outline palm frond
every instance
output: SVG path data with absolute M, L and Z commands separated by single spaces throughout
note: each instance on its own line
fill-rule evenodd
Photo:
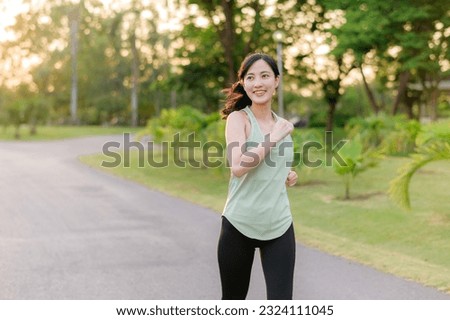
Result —
M 415 172 L 428 163 L 433 161 L 446 160 L 450 160 L 450 144 L 448 141 L 440 140 L 435 140 L 424 145 L 418 148 L 416 153 L 411 156 L 412 160 L 403 166 L 398 171 L 399 175 L 390 182 L 390 187 L 388 192 L 391 199 L 400 206 L 406 209 L 410 209 L 411 205 L 409 191 L 410 182 Z

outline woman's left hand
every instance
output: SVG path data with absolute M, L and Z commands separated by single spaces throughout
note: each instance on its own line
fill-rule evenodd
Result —
M 286 180 L 286 185 L 289 187 L 294 186 L 296 184 L 298 177 L 297 173 L 295 171 L 291 170 L 288 175 L 287 179 Z

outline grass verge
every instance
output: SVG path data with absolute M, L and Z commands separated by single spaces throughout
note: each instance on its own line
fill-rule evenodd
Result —
M 98 135 L 121 134 L 125 132 L 136 133 L 140 128 L 119 127 L 83 126 L 43 126 L 37 127 L 36 134 L 30 134 L 30 127 L 23 125 L 20 130 L 20 139 L 15 139 L 15 130 L 12 126 L 0 127 L 0 140 L 13 141 L 11 140 L 20 141 L 35 141 L 52 140 L 91 136 Z

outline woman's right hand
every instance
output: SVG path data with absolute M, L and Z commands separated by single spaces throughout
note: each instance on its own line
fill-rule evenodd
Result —
M 294 127 L 292 123 L 284 119 L 280 118 L 278 118 L 278 120 L 275 124 L 270 134 L 270 138 L 271 142 L 275 142 L 276 143 L 282 140 L 283 139 L 293 131 Z

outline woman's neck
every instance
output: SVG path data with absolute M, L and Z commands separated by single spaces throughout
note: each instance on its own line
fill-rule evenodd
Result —
M 266 120 L 272 119 L 272 112 L 270 104 L 266 105 L 258 105 L 252 104 L 250 108 L 257 119 Z

